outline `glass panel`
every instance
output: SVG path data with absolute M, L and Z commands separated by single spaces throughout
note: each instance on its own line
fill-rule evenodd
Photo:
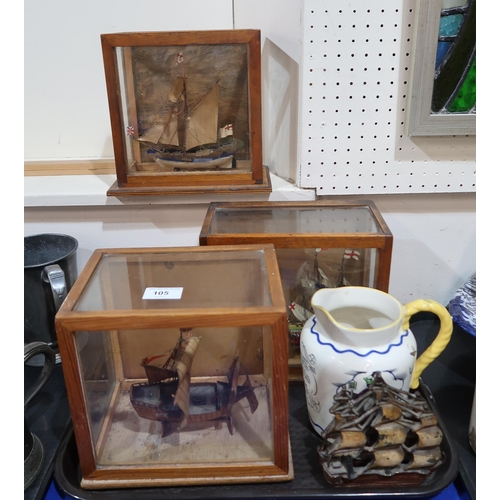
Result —
M 475 106 L 476 100 L 476 62 L 474 61 L 462 86 L 449 108 L 449 112 L 466 112 L 471 110 Z
M 448 9 L 456 7 L 462 7 L 467 5 L 468 1 L 469 0 L 442 0 L 442 9 Z
M 130 67 L 130 59 L 131 49 L 117 47 L 117 60 L 121 62 L 117 66 L 119 85 L 120 89 L 125 89 L 120 94 L 120 104 L 121 108 L 124 112 L 125 116 L 123 117 L 126 129 L 125 151 L 127 166 L 127 172 L 131 173 L 135 171 L 137 165 L 136 158 L 138 155 L 138 144 L 134 139 L 137 127 L 136 123 L 137 121 L 131 108 L 128 102 L 131 89 L 128 83 L 129 79 Z
M 303 234 L 318 233 L 322 234 L 345 233 L 382 233 L 370 210 L 364 207 L 335 208 L 325 207 L 321 208 L 313 207 L 278 207 L 274 208 L 266 207 L 255 207 L 251 208 L 216 208 L 209 231 L 210 234 L 247 234 L 256 233 L 285 234 L 289 233 Z
M 252 172 L 251 164 L 248 95 L 247 44 L 207 45 L 193 45 L 184 46 L 120 47 L 116 49 L 122 101 L 123 124 L 125 131 L 129 174 L 139 176 L 156 172 L 174 176 L 189 171 L 231 171 L 235 173 Z
M 114 368 L 108 332 L 94 331 L 90 332 L 84 331 L 76 331 L 75 336 L 80 367 L 83 380 L 83 388 L 91 425 L 91 432 L 95 444 L 102 430 L 113 393 L 118 384 Z
M 131 465 L 148 465 L 193 463 L 202 464 L 250 462 L 268 462 L 274 459 L 274 435 L 272 405 L 272 341 L 270 327 L 247 327 L 238 327 L 181 329 L 133 330 L 103 333 L 107 340 L 106 345 L 113 345 L 113 349 L 106 351 L 116 373 L 115 390 L 112 398 L 106 398 L 107 407 L 102 411 L 102 399 L 98 401 L 98 408 L 94 408 L 95 402 L 91 397 L 96 391 L 87 391 L 87 400 L 91 415 L 106 415 L 106 425 L 95 426 L 93 434 L 93 442 L 98 466 Z M 81 356 L 82 369 L 86 370 L 93 363 L 92 356 Z M 94 355 L 100 357 L 99 347 L 94 345 Z
M 224 252 L 214 249 L 214 251 L 131 254 L 104 254 L 75 307 L 76 311 L 198 308 L 253 307 L 272 305 L 271 300 L 264 253 L 262 250 Z
M 285 300 L 288 307 L 288 322 L 290 343 L 298 352 L 300 333 L 305 322 L 313 313 L 311 302 L 312 295 L 320 288 L 333 288 L 345 286 L 361 286 L 374 287 L 377 261 L 377 250 L 373 248 L 369 249 L 359 248 L 286 249 L 278 248 L 276 252 Z M 292 358 L 297 354 L 291 350 L 289 354 Z
M 448 16 L 442 16 L 440 20 L 440 24 L 439 35 L 440 37 L 453 36 L 457 35 L 460 26 L 463 19 L 463 14 L 453 14 Z
M 452 43 L 450 42 L 445 42 L 439 41 L 437 47 L 436 61 L 435 68 L 438 68 L 442 61 L 444 57 L 447 53 L 450 48 Z
M 475 73 L 476 15 L 475 0 L 469 3 L 461 1 L 443 1 L 442 5 L 436 54 L 436 60 L 431 109 L 431 114 L 450 113 L 475 113 Z M 470 67 L 474 61 L 474 68 Z

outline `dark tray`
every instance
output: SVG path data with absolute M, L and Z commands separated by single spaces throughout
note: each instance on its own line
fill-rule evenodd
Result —
M 54 478 L 59 487 L 68 497 L 81 500 L 137 500 L 143 498 L 149 500 L 172 498 L 181 499 L 236 498 L 259 499 L 270 498 L 319 499 L 368 497 L 373 498 L 402 497 L 417 498 L 433 496 L 451 484 L 457 476 L 459 468 L 459 460 L 455 445 L 438 414 L 434 399 L 428 388 L 421 381 L 419 390 L 429 403 L 439 421 L 443 434 L 442 451 L 446 458 L 443 464 L 428 476 L 421 485 L 406 487 L 386 485 L 377 488 L 362 486 L 332 486 L 324 479 L 316 449 L 321 442 L 320 436 L 313 430 L 308 418 L 304 388 L 301 383 L 290 385 L 289 398 L 289 413 L 290 437 L 295 478 L 291 481 L 283 483 L 268 483 L 197 486 L 95 490 L 85 490 L 80 487 L 81 474 L 74 434 L 72 428 L 66 434 L 56 455 L 54 471 Z

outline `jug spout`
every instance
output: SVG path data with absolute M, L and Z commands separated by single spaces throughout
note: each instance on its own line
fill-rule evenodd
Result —
M 393 297 L 381 291 L 365 287 L 348 287 L 319 289 L 313 296 L 311 303 L 317 320 L 321 326 L 323 333 L 333 340 L 347 345 L 369 347 L 386 343 L 399 332 L 404 318 L 404 307 Z

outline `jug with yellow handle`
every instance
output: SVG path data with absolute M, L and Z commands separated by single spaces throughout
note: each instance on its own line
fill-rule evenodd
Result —
M 380 371 L 386 383 L 398 389 L 409 391 L 418 387 L 419 378 L 423 371 L 444 349 L 450 340 L 453 328 L 452 318 L 444 306 L 432 300 L 419 299 L 403 305 L 391 295 L 375 289 L 365 287 L 347 286 L 347 287 L 319 289 L 312 297 L 314 315 L 309 318 L 302 329 L 300 340 L 301 357 L 309 418 L 316 431 L 321 434 L 333 417 L 329 412 L 335 394 L 346 384 L 354 393 L 362 392 L 371 383 L 373 372 Z M 420 311 L 432 312 L 440 318 L 440 329 L 432 344 L 418 357 L 416 339 L 409 327 L 410 317 Z

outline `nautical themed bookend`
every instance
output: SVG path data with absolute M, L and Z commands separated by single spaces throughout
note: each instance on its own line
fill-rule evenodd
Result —
M 286 309 L 281 288 L 275 252 L 271 245 L 246 245 L 237 247 L 199 248 L 100 249 L 94 252 L 57 315 L 56 324 L 63 368 L 82 473 L 81 488 L 98 489 L 201 484 L 287 481 L 293 477 L 288 428 L 288 402 Z M 221 279 L 222 275 L 231 275 L 231 280 Z
M 315 314 L 307 320 L 302 331 L 300 345 L 309 420 L 320 435 L 330 423 L 331 417 L 329 410 L 333 396 L 346 386 L 355 393 L 360 393 L 371 385 L 373 372 L 379 372 L 388 385 L 407 392 L 418 387 L 420 374 L 446 347 L 452 335 L 453 322 L 446 308 L 435 301 L 419 299 L 404 305 L 390 295 L 381 291 L 365 287 L 345 287 L 332 289 L 322 289 L 313 294 L 312 303 Z M 435 313 L 440 320 L 440 329 L 432 344 L 417 358 L 417 342 L 409 327 L 410 316 L 420 311 Z
M 283 290 L 288 308 L 289 352 L 289 376 L 291 380 L 302 380 L 302 373 L 299 344 L 300 334 L 305 322 L 313 313 L 311 298 L 318 289 L 342 287 L 350 285 L 371 287 L 388 292 L 392 249 L 392 234 L 374 203 L 368 200 L 354 202 L 323 201 L 305 202 L 212 202 L 208 210 L 199 238 L 201 245 L 214 245 L 260 243 L 272 243 L 276 249 Z
M 337 485 L 356 480 L 362 476 L 369 476 L 376 482 L 376 476 L 387 478 L 394 477 L 399 474 L 411 475 L 412 482 L 420 483 L 434 470 L 441 465 L 446 458 L 441 447 L 443 435 L 438 419 L 423 396 L 417 392 L 413 394 L 390 386 L 385 382 L 380 372 L 370 374 L 371 384 L 357 395 L 346 384 L 333 398 L 333 404 L 329 410 L 333 417 L 323 433 L 323 442 L 318 448 L 319 459 L 326 480 L 332 484 Z M 405 482 L 411 480 L 407 475 Z
M 260 30 L 214 30 L 204 31 L 118 33 L 101 35 L 101 39 L 109 104 L 117 178 L 107 195 L 157 195 L 244 191 L 267 193 L 272 191 L 268 169 L 262 165 L 261 84 Z

